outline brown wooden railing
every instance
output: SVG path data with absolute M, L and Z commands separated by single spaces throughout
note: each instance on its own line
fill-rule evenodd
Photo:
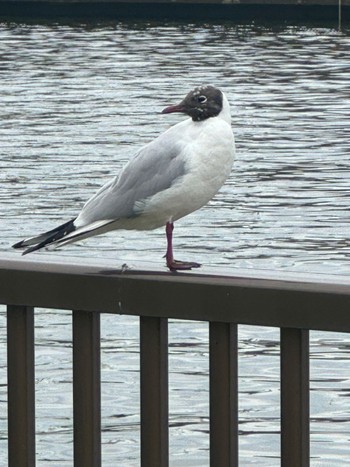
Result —
M 210 467 L 238 466 L 238 391 L 237 358 L 237 324 L 245 324 L 280 327 L 281 352 L 281 463 L 283 467 L 303 467 L 309 465 L 309 364 L 308 335 L 310 329 L 350 332 L 350 278 L 317 276 L 305 278 L 289 274 L 240 271 L 235 276 L 191 273 L 178 274 L 134 270 L 120 271 L 108 266 L 30 261 L 3 256 L 0 260 L 0 303 L 7 305 L 8 323 L 8 439 L 10 467 L 35 466 L 34 341 L 34 307 L 41 307 L 73 310 L 73 371 L 74 467 L 101 466 L 100 347 L 100 313 L 114 313 L 140 316 L 141 456 L 141 467 L 163 467 L 168 465 L 168 347 L 167 326 L 169 318 L 209 321 L 210 379 Z

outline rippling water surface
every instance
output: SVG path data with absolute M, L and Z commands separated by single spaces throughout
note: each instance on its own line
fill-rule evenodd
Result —
M 1 159 L 0 210 L 1 215 L 0 250 L 7 253 L 12 243 L 75 216 L 86 199 L 103 183 L 114 176 L 135 150 L 183 117 L 159 115 L 162 108 L 181 99 L 194 85 L 210 83 L 223 88 L 231 103 L 238 155 L 229 181 L 209 205 L 177 223 L 175 234 L 176 248 L 185 259 L 199 261 L 212 267 L 229 269 L 246 268 L 339 274 L 349 274 L 350 175 L 349 140 L 350 108 L 350 38 L 347 31 L 289 26 L 219 24 L 155 24 L 142 22 L 86 25 L 0 24 L 0 142 Z M 170 370 L 171 448 L 172 466 L 208 466 L 208 354 L 206 325 L 177 322 L 170 325 Z M 37 362 L 37 465 L 72 465 L 71 334 L 70 313 L 41 310 L 36 314 Z M 102 320 L 103 466 L 138 466 L 138 336 L 136 319 L 108 315 Z M 277 330 L 240 327 L 241 465 L 279 466 L 279 338 Z M 348 335 L 312 332 L 312 466 L 349 465 L 348 439 L 350 435 Z M 162 230 L 144 233 L 117 232 L 70 247 L 60 253 L 66 256 L 115 258 L 116 265 L 135 264 L 141 259 L 159 267 L 166 246 Z M 6 412 L 5 343 L 5 317 L 0 315 L 0 368 L 1 414 Z M 6 422 L 0 414 L 0 459 L 5 457 Z

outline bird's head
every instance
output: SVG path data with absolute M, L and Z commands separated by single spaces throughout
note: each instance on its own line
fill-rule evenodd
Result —
M 221 91 L 213 86 L 208 85 L 196 88 L 187 94 L 187 95 L 179 104 L 167 107 L 161 112 L 164 114 L 178 112 L 184 113 L 191 117 L 193 121 L 201 121 L 219 115 L 223 107 L 223 95 Z

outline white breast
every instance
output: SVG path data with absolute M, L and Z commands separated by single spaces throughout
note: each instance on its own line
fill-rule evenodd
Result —
M 175 182 L 172 186 L 149 199 L 142 215 L 136 220 L 133 228 L 146 229 L 151 229 L 162 226 L 169 221 L 174 221 L 204 206 L 218 191 L 225 182 L 231 171 L 235 150 L 233 133 L 230 125 L 227 121 L 227 115 L 222 115 L 199 122 L 194 122 L 189 119 L 175 126 L 180 133 L 170 136 L 168 131 L 167 137 L 181 135 L 181 150 L 178 157 L 182 157 L 185 162 L 186 168 L 185 174 Z

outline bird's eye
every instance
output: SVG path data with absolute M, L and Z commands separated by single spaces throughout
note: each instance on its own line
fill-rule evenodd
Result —
M 207 97 L 203 95 L 202 95 L 198 97 L 198 102 L 201 103 L 205 103 L 207 101 Z

